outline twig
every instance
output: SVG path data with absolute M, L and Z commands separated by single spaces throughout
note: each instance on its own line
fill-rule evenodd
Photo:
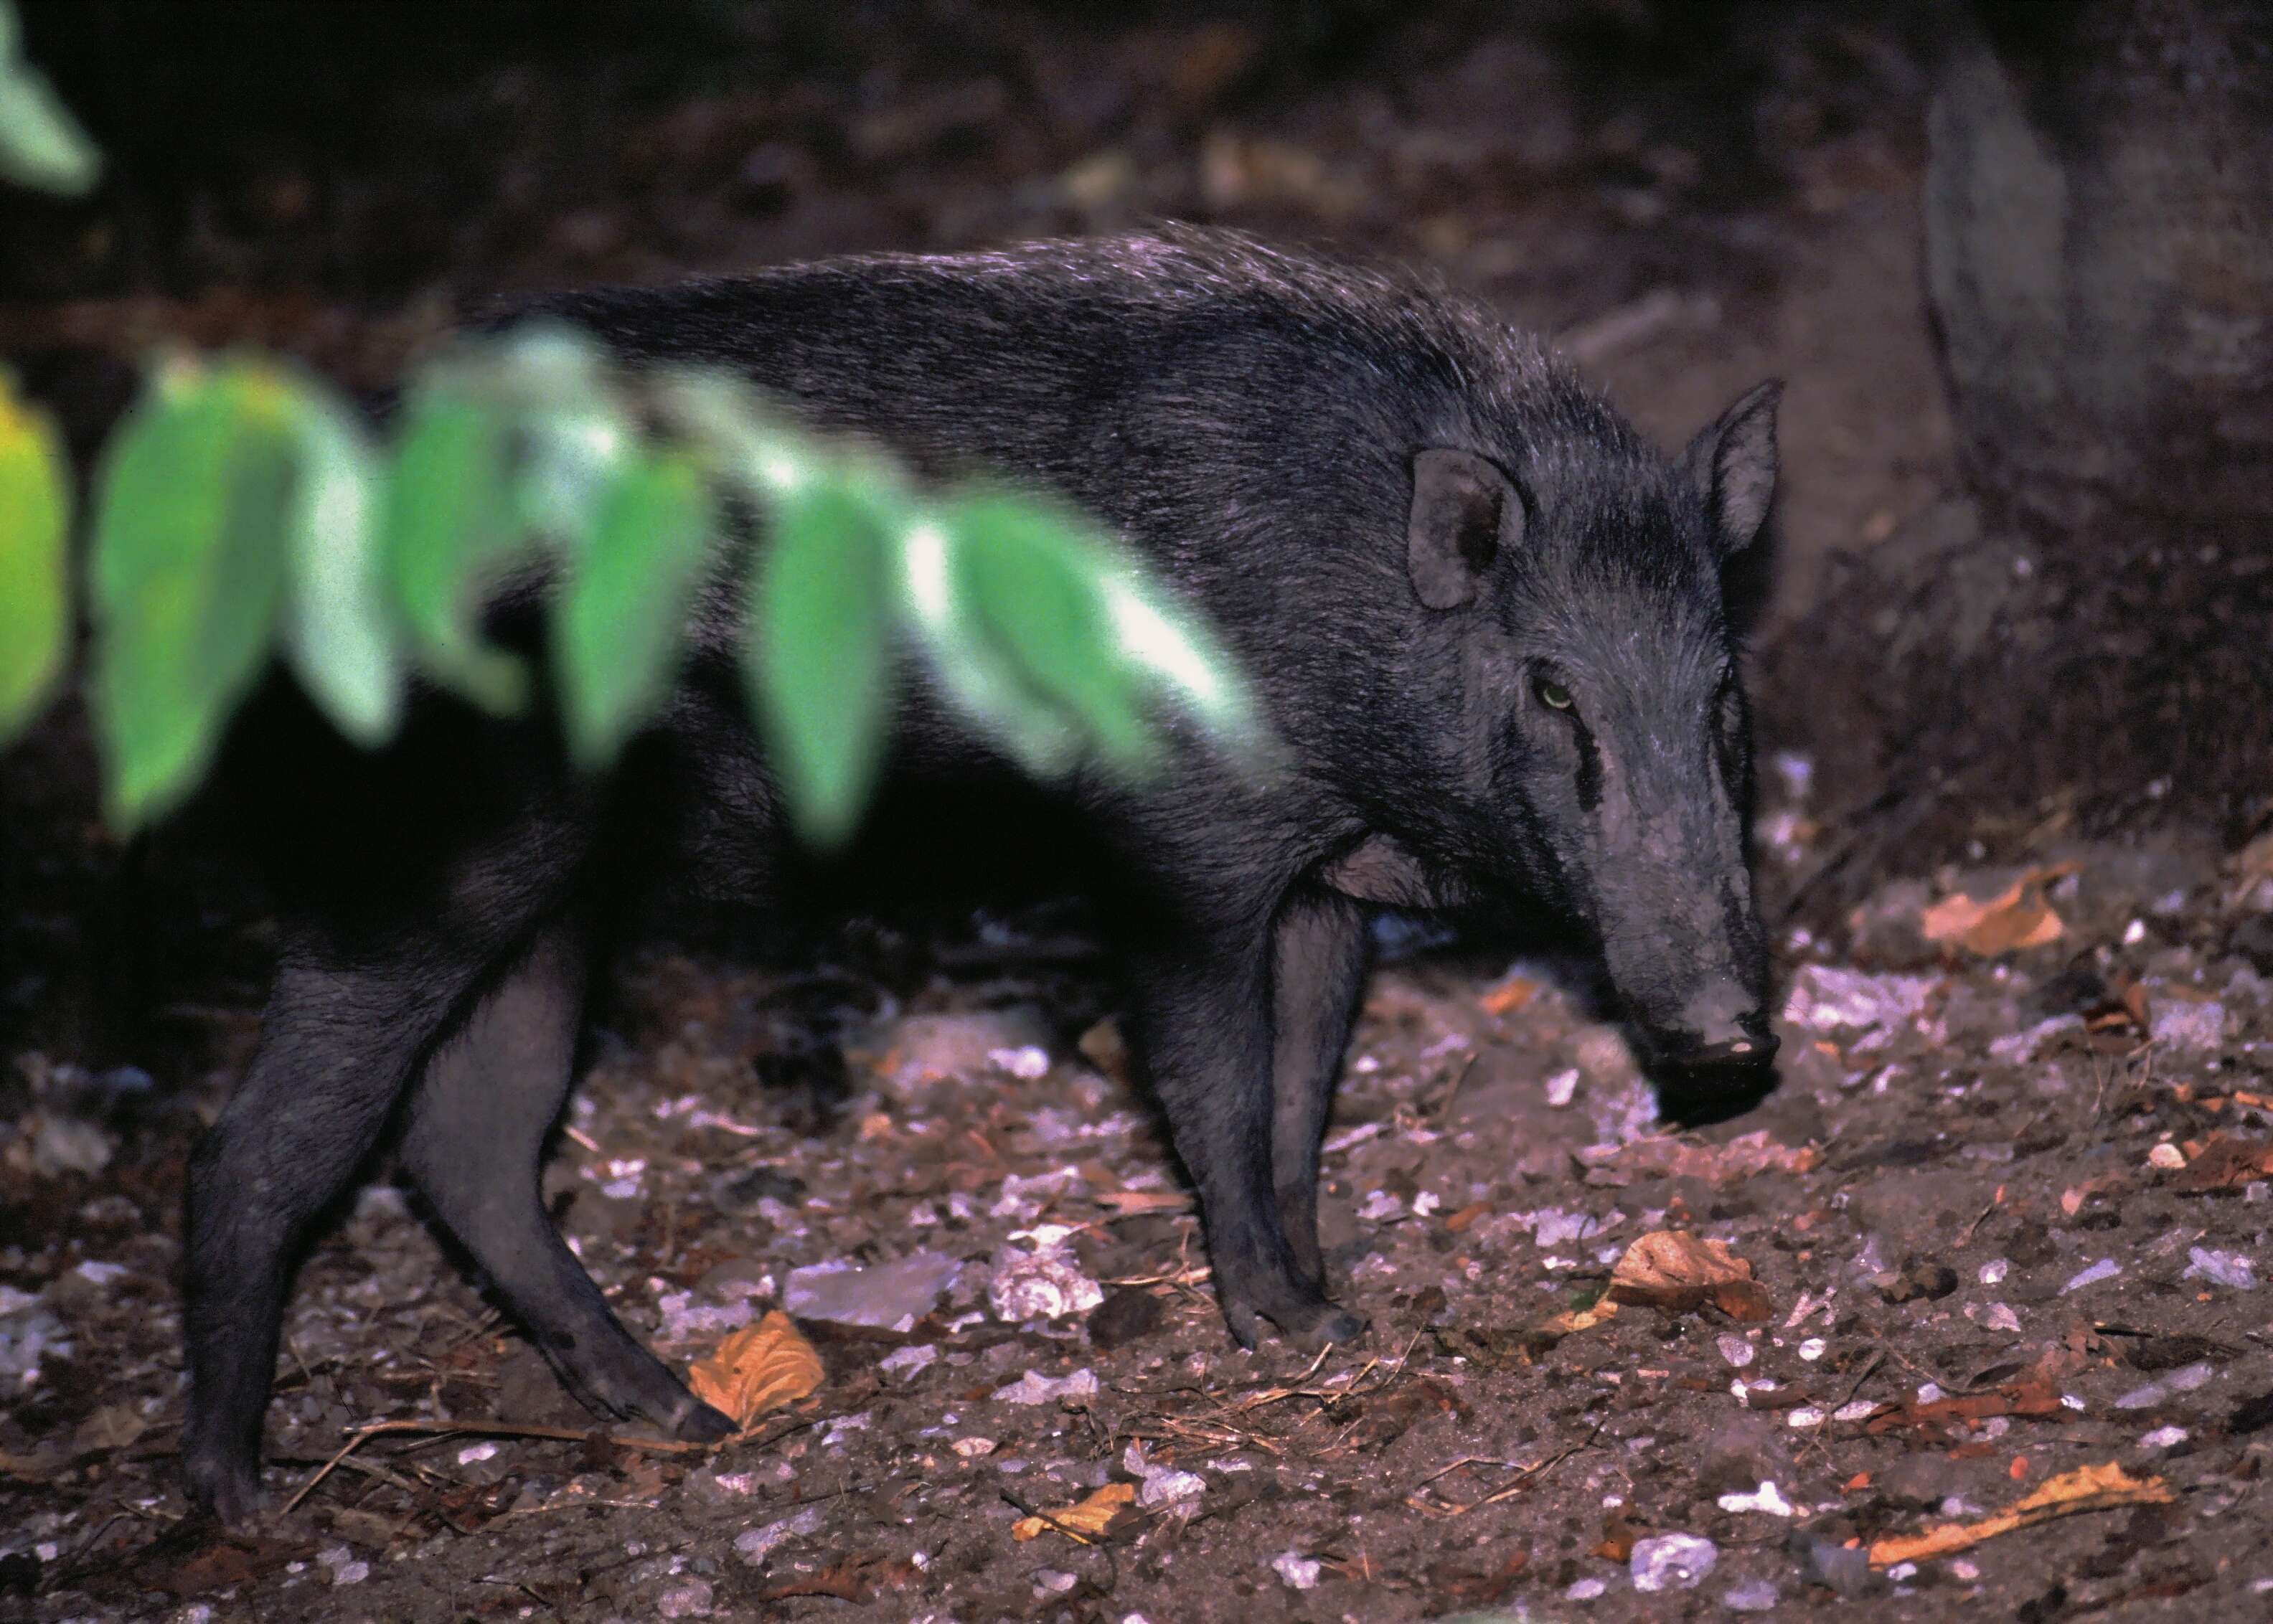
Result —
M 1480 1056 L 1480 1051 L 1471 1048 L 1466 1059 L 1453 1076 L 1452 1081 L 1444 1096 L 1431 1114 L 1440 1126 L 1448 1121 L 1452 1107 L 1467 1077 L 1474 1068 Z
M 626 1448 L 671 1454 L 706 1453 L 717 1447 L 712 1444 L 606 1433 L 566 1427 L 465 1418 L 407 1419 L 376 1422 L 353 1430 L 341 1447 L 282 1507 L 279 1515 L 289 1515 L 337 1467 L 368 1439 L 384 1434 L 446 1435 L 458 1433 L 498 1437 L 522 1437 L 580 1443 L 590 1439 Z
M 1117 1560 L 1108 1543 L 1101 1537 L 1092 1538 L 1061 1521 L 1047 1511 L 1031 1505 L 1006 1487 L 998 1487 L 1001 1497 L 1018 1510 L 1063 1534 L 1078 1545 L 1099 1549 L 1106 1557 L 1108 1566 L 1108 1580 L 1105 1593 L 1108 1596 L 1117 1590 L 1119 1576 Z

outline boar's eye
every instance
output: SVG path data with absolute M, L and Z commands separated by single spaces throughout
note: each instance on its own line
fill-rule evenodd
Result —
M 1541 677 L 1534 679 L 1534 691 L 1541 702 L 1550 709 L 1568 712 L 1573 706 L 1573 698 L 1566 688 L 1550 677 Z

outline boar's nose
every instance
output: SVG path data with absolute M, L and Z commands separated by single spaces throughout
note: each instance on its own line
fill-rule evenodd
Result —
M 1757 995 L 1732 978 L 1722 977 L 1710 981 L 1684 1005 L 1674 1030 L 1664 1035 L 1664 1059 L 1683 1066 L 1761 1065 L 1772 1059 L 1780 1044 L 1768 1029 L 1767 1016 Z

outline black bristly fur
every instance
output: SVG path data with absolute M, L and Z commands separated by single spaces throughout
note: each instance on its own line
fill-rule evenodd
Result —
M 1318 1139 L 1367 968 L 1368 903 L 1480 907 L 1518 895 L 1562 909 L 1594 936 L 1639 1028 L 1677 1055 L 1759 1027 L 1765 958 L 1742 849 L 1742 742 L 1719 736 L 1729 648 L 1718 584 L 1730 511 L 1758 516 L 1773 470 L 1772 393 L 1742 402 L 1677 463 L 1659 455 L 1561 365 L 1482 310 L 1399 278 L 1282 253 L 1227 234 L 1182 230 L 953 257 L 856 258 L 656 289 L 575 293 L 516 308 L 584 325 L 633 365 L 689 361 L 739 369 L 818 429 L 870 436 L 935 475 L 989 470 L 1047 488 L 1118 528 L 1242 655 L 1286 749 L 1287 770 L 1261 782 L 1195 752 L 1144 787 L 1084 776 L 1062 805 L 1108 862 L 1138 1045 L 1203 1203 L 1216 1280 L 1232 1334 L 1252 1345 L 1266 1321 L 1302 1343 L 1355 1336 L 1362 1322 L 1329 1301 L 1314 1228 Z M 620 1328 L 538 1205 L 536 1156 L 567 1086 L 590 925 L 628 861 L 679 868 L 712 893 L 771 903 L 799 871 L 732 674 L 739 611 L 723 588 L 698 611 L 691 669 L 667 717 L 604 784 L 567 775 L 540 723 L 484 722 L 431 705 L 401 745 L 372 759 L 338 750 L 264 805 L 287 829 L 266 854 L 284 869 L 286 944 L 259 1058 L 194 1162 L 191 1201 L 187 1468 L 199 1499 L 232 1519 L 257 1502 L 259 1444 L 292 1249 L 394 1119 L 410 1174 L 570 1387 L 595 1408 L 709 1438 L 725 1426 Z M 1454 451 L 1470 493 L 1504 478 L 1504 544 L 1410 548 L 1417 452 Z M 913 772 L 981 753 L 919 692 L 901 721 L 899 758 Z M 1533 696 L 1542 661 L 1572 696 L 1568 713 Z M 1438 573 L 1425 589 L 1407 571 L 1422 553 Z

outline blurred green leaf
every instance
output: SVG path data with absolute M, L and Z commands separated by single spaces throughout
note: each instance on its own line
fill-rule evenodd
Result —
M 1155 757 L 1158 743 L 1141 709 L 1141 684 L 1122 660 L 1102 588 L 1113 556 L 1069 517 L 1027 499 L 982 491 L 954 502 L 942 514 L 961 647 L 953 657 L 982 664 L 980 684 L 950 679 L 950 688 L 986 687 L 981 719 L 1009 723 L 1009 737 L 1030 770 L 1046 775 L 1064 772 L 1085 747 L 1121 770 L 1140 770 Z
M 837 844 L 850 834 L 872 786 L 883 745 L 891 675 L 889 520 L 851 480 L 834 472 L 776 498 L 769 542 L 760 550 L 760 580 L 747 632 L 746 670 L 793 820 L 806 837 L 821 844 Z
M 654 710 L 677 671 L 687 610 L 707 560 L 716 511 L 701 467 L 690 454 L 642 453 L 622 463 L 608 487 L 583 549 L 571 558 L 566 583 L 558 601 L 552 652 L 572 755 L 588 768 L 605 765 Z
M 92 188 L 100 174 L 101 154 L 44 79 L 19 56 L 20 31 L 11 0 L 0 0 L 0 177 L 29 187 L 67 195 L 81 195 Z
M 378 454 L 350 408 L 324 390 L 304 383 L 297 391 L 293 415 L 299 452 L 299 471 L 288 521 L 290 569 L 284 649 L 306 691 L 344 735 L 367 748 L 386 743 L 400 722 L 404 685 L 377 521 L 384 483 Z
M 66 542 L 69 527 L 69 485 L 52 423 L 15 397 L 6 373 L 0 371 L 0 743 L 11 737 L 35 715 L 64 659 L 70 628 Z
M 574 553 L 589 544 L 620 470 L 639 449 L 639 435 L 611 377 L 604 351 L 590 336 L 556 323 L 540 322 L 520 327 L 480 353 L 473 370 L 485 394 L 506 406 L 513 415 L 519 453 L 514 485 L 515 522 L 523 529 L 550 538 Z
M 437 381 L 420 390 L 412 400 L 388 475 L 382 524 L 381 556 L 412 643 L 424 667 L 439 681 L 495 713 L 511 713 L 527 705 L 530 678 L 522 661 L 484 641 L 478 625 L 485 593 L 521 547 L 508 481 L 509 417 L 500 407 L 454 381 Z
M 288 385 L 259 362 L 235 361 L 211 370 L 179 363 L 163 369 L 112 441 L 97 483 L 91 579 L 98 637 L 93 688 L 94 717 L 108 761 L 112 819 L 130 828 L 163 811 L 191 789 L 215 746 L 230 707 L 261 668 L 286 572 L 286 524 L 290 507 L 296 445 Z

